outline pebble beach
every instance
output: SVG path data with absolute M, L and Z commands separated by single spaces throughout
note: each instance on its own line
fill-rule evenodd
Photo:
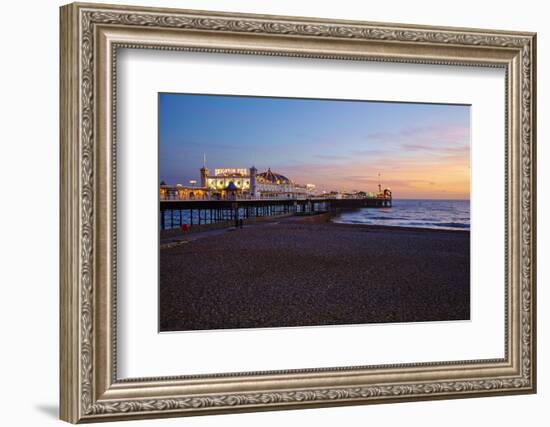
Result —
M 470 318 L 470 231 L 450 231 L 341 224 L 337 224 L 320 217 L 302 219 L 292 218 L 235 228 L 190 234 L 169 245 L 160 245 L 160 331 L 171 331 L 380 323 L 465 320 Z

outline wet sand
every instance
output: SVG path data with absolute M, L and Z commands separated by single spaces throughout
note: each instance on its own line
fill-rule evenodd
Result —
M 176 244 L 160 245 L 160 330 L 167 331 L 349 324 L 371 323 L 464 320 L 470 317 L 470 232 L 374 227 L 329 223 L 323 218 L 290 219 L 247 226 L 242 229 L 230 229 L 199 233 L 180 238 Z

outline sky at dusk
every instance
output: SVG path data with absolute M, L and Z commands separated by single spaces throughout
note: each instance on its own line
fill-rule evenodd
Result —
M 193 178 L 199 182 L 204 153 L 211 173 L 216 168 L 248 168 L 254 165 L 261 173 L 269 168 L 301 184 L 314 183 L 318 190 L 335 191 L 377 191 L 379 172 L 383 187 L 390 187 L 395 198 L 469 199 L 470 175 L 470 106 L 459 105 L 425 104 L 227 96 L 172 94 L 159 94 L 159 151 L 160 179 L 168 184 L 188 184 Z

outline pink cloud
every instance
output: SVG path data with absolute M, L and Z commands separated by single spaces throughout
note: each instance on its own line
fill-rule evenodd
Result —
M 397 131 L 377 132 L 368 134 L 368 140 L 376 142 L 386 142 L 417 145 L 422 146 L 435 144 L 439 145 L 452 144 L 463 144 L 469 142 L 469 127 L 455 124 L 445 124 L 441 123 L 430 126 L 416 127 L 410 127 Z

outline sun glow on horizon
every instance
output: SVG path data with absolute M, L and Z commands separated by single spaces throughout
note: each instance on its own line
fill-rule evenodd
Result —
M 376 191 L 380 179 L 381 186 L 391 188 L 396 199 L 470 199 L 470 106 L 461 105 L 396 103 L 227 96 L 161 94 L 159 98 L 160 179 L 168 183 L 185 183 L 198 178 L 205 151 L 211 168 L 247 168 L 254 166 L 261 172 L 270 168 L 299 184 L 314 183 L 318 191 Z

